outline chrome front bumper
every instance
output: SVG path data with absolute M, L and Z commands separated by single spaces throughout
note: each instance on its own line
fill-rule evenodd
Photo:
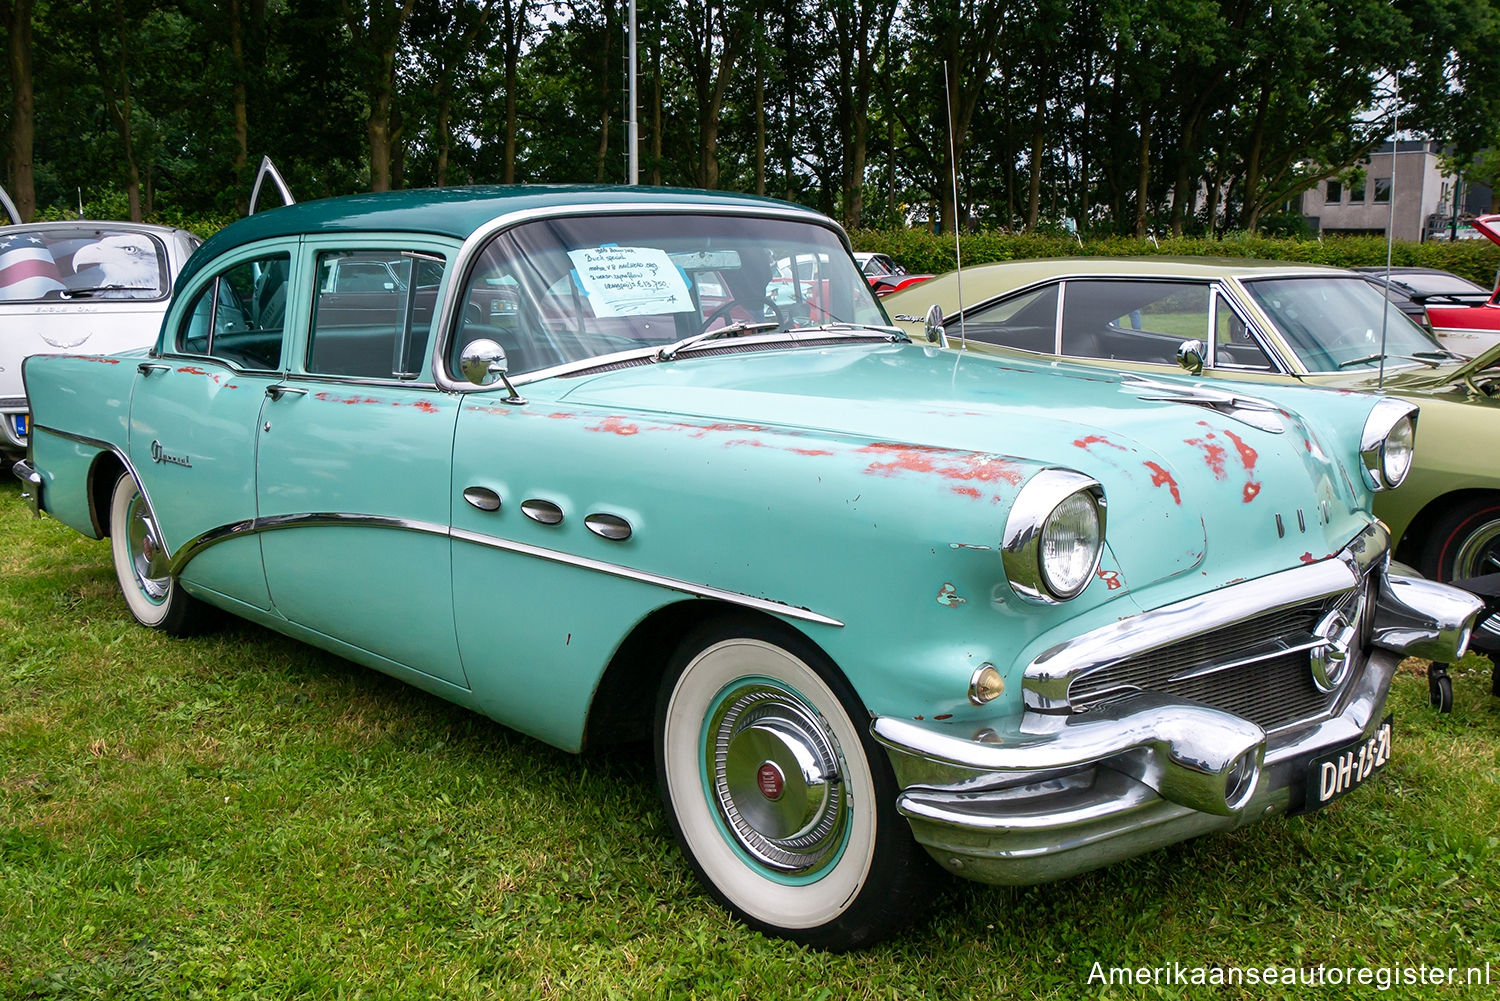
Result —
M 954 724 L 880 717 L 873 724 L 874 737 L 887 749 L 902 791 L 897 804 L 919 841 L 943 867 L 967 878 L 999 884 L 1030 884 L 1060 879 L 1212 831 L 1233 829 L 1277 814 L 1303 810 L 1308 764 L 1317 756 L 1372 734 L 1379 727 L 1395 666 L 1407 654 L 1451 661 L 1462 655 L 1481 604 L 1471 596 L 1435 582 L 1387 575 L 1382 565 L 1365 564 L 1380 577 L 1367 657 L 1344 681 L 1326 713 L 1270 732 L 1243 718 L 1205 705 L 1149 691 L 1137 691 L 1082 712 L 1045 712 L 1034 708 L 967 734 Z M 1178 604 L 1129 619 L 1129 633 L 1176 630 L 1183 639 L 1204 628 Z M 1241 584 L 1214 592 L 1210 604 L 1233 604 L 1265 590 Z M 1067 646 L 1090 651 L 1102 637 L 1086 634 Z M 1119 623 L 1098 631 L 1118 638 Z

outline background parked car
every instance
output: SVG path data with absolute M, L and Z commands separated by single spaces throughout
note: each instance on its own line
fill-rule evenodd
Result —
M 958 310 L 956 278 L 950 273 L 886 301 L 887 308 L 921 337 L 920 317 L 931 303 L 940 306 L 950 341 L 980 352 L 1007 353 L 1017 350 L 1120 370 L 1180 374 L 1184 356 L 1210 380 L 1294 383 L 1389 394 L 1421 405 L 1422 447 L 1406 484 L 1376 498 L 1376 512 L 1393 530 L 1399 556 L 1433 579 L 1452 580 L 1500 570 L 1500 359 L 1499 347 L 1472 361 L 1455 357 L 1358 274 L 1342 270 L 1283 263 L 1178 259 L 1061 258 L 982 265 L 963 271 L 964 310 Z
M 928 280 L 933 276 L 929 274 L 908 274 L 904 267 L 898 264 L 888 255 L 883 253 L 855 252 L 854 257 L 876 294 L 882 297 Z
M 22 360 L 34 354 L 72 352 L 104 354 L 153 344 L 172 292 L 174 278 L 201 241 L 189 232 L 172 228 L 119 222 L 77 220 L 0 227 L 0 436 L 0 455 L 24 455 L 29 433 L 28 404 L 22 384 Z
M 1360 267 L 1355 269 L 1362 274 L 1415 322 L 1429 329 L 1444 346 L 1464 357 L 1474 357 L 1500 342 L 1500 305 L 1494 293 L 1460 276 L 1437 269 L 1414 267 Z
M 1367 779 L 1392 753 L 1385 697 L 1401 656 L 1457 657 L 1479 604 L 1448 587 L 1388 573 L 1389 534 L 1368 510 L 1410 468 L 1414 408 L 1402 402 L 1268 385 L 1262 398 L 1225 401 L 1188 379 L 1138 379 L 1071 366 L 948 356 L 892 329 L 833 222 L 797 206 L 694 191 L 448 188 L 310 202 L 257 215 L 222 230 L 192 258 L 154 348 L 110 356 L 31 357 L 25 369 L 37 419 L 29 460 L 15 464 L 32 504 L 91 537 L 108 536 L 123 597 L 139 622 L 174 634 L 194 630 L 212 605 L 352 658 L 566 749 L 651 739 L 668 823 L 709 892 L 752 926 L 826 948 L 857 948 L 895 930 L 933 896 L 932 866 L 995 884 L 1051 881 L 1195 836 L 1323 805 Z M 392 281 L 356 310 L 328 308 L 328 261 L 389 264 Z M 278 275 L 283 309 L 263 293 Z

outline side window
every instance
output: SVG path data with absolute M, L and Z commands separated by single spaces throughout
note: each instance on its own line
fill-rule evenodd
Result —
M 1047 354 L 1055 352 L 1058 286 L 1053 284 L 973 311 L 964 319 L 963 334 L 968 339 Z M 950 325 L 950 336 L 958 333 L 956 325 Z
M 1070 281 L 1066 283 L 1062 327 L 1062 352 L 1074 356 L 1175 365 L 1178 347 L 1185 340 L 1208 338 L 1210 290 L 1206 284 L 1174 282 Z
M 1216 292 L 1214 354 L 1213 368 L 1224 369 L 1267 371 L 1274 369 L 1272 363 L 1244 323 L 1232 309 L 1222 295 Z
M 176 349 L 181 352 L 217 358 L 242 368 L 272 370 L 280 369 L 287 278 L 290 258 L 288 254 L 277 254 L 239 263 L 216 276 L 199 293 L 189 308 L 177 335 Z
M 410 380 L 419 377 L 431 340 L 438 290 L 445 264 L 444 258 L 424 253 L 390 250 L 321 252 L 317 259 L 317 291 L 308 346 L 307 371 L 317 374 L 365 378 Z

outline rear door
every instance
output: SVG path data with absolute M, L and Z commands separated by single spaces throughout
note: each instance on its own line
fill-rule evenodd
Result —
M 160 356 L 139 362 L 130 411 L 129 455 L 169 549 L 174 553 L 197 552 L 180 573 L 182 581 L 264 609 L 271 607 L 261 565 L 260 540 L 253 534 L 226 531 L 256 517 L 256 451 L 261 411 L 270 389 L 283 381 L 285 321 L 281 307 L 295 240 L 242 250 L 182 291 L 186 307 L 173 313 Z

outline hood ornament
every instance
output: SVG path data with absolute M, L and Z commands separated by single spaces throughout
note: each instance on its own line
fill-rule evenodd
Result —
M 1123 376 L 1122 385 L 1128 389 L 1144 391 L 1137 397 L 1144 401 L 1177 403 L 1209 409 L 1225 417 L 1273 434 L 1284 433 L 1285 427 L 1277 407 L 1268 401 L 1198 385 L 1184 385 L 1162 382 L 1133 374 Z

